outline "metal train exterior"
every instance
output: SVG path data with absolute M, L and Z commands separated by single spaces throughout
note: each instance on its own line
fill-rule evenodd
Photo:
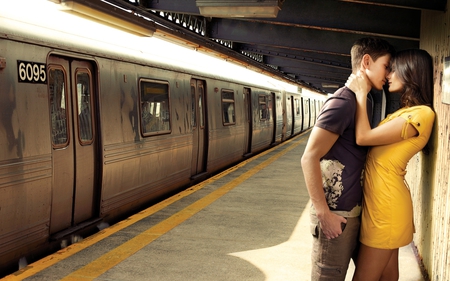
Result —
M 10 14 L 0 13 L 0 258 L 2 271 L 14 268 L 21 257 L 31 257 L 75 233 L 104 222 L 111 222 L 168 194 L 174 192 L 289 138 L 313 126 L 318 111 L 323 102 L 323 98 L 306 97 L 280 87 L 275 80 L 260 74 L 248 81 L 246 74 L 239 79 L 227 77 L 234 69 L 224 71 L 218 59 L 215 66 L 196 58 L 194 63 L 172 58 L 182 47 L 153 39 L 149 40 L 146 53 L 55 29 L 50 30 L 35 23 L 16 20 Z

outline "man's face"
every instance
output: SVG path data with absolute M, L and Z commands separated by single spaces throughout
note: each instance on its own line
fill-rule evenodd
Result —
M 386 82 L 386 78 L 389 73 L 390 69 L 390 60 L 391 56 L 389 55 L 385 55 L 380 57 L 375 61 L 374 62 L 370 56 L 369 57 L 369 62 L 368 66 L 365 70 L 366 74 L 369 79 L 370 83 L 372 84 L 372 88 L 374 88 L 378 90 L 382 90 L 383 84 L 384 86 Z

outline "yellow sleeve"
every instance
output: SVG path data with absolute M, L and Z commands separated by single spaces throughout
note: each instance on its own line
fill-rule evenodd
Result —
M 401 136 L 403 139 L 407 139 L 407 129 L 409 125 L 413 125 L 418 132 L 419 132 L 419 136 L 425 130 L 427 126 L 433 126 L 434 118 L 434 113 L 430 107 L 426 106 L 416 106 L 410 108 L 399 116 L 407 120 L 403 126 Z

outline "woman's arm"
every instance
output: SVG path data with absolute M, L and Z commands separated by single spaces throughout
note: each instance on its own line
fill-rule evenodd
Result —
M 352 90 L 356 95 L 357 103 L 355 131 L 356 131 L 356 141 L 358 145 L 367 146 L 385 145 L 401 141 L 403 140 L 402 135 L 402 131 L 407 121 L 401 117 L 397 117 L 373 129 L 371 128 L 367 114 L 367 95 L 370 90 L 370 86 L 364 71 L 359 75 L 352 74 L 347 81 L 346 86 Z M 407 124 L 406 135 L 406 139 L 415 136 L 419 133 L 414 126 Z

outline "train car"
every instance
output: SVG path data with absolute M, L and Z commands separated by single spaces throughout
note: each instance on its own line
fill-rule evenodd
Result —
M 0 251 L 0 270 L 4 272 L 17 269 L 19 259 L 24 257 L 33 260 L 41 253 L 58 248 L 62 241 L 75 234 L 92 229 L 102 222 L 111 223 L 165 196 L 181 189 L 310 128 L 311 96 L 304 101 L 296 86 L 209 55 L 156 38 L 142 38 L 59 11 L 51 1 L 30 1 L 29 6 L 36 2 L 36 10 L 25 11 L 12 2 L 0 11 Z M 42 7 L 43 13 L 35 12 Z

